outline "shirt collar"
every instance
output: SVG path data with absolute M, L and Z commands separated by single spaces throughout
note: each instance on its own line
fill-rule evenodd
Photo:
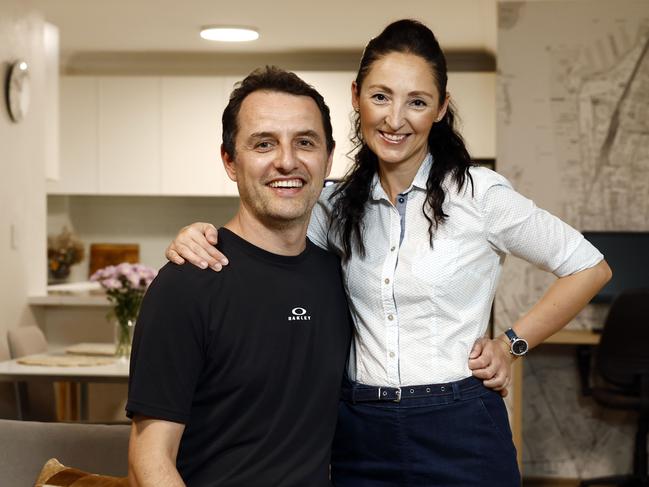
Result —
M 403 194 L 407 193 L 413 188 L 426 190 L 426 185 L 431 166 L 432 166 L 433 160 L 432 154 L 428 153 L 417 172 L 411 186 L 401 193 Z M 378 172 L 375 172 L 373 178 L 372 183 L 371 196 L 373 200 L 389 199 L 382 186 L 379 180 Z

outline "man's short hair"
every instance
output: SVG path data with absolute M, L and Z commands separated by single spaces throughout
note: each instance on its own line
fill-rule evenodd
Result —
M 332 133 L 332 127 L 330 117 L 330 111 L 321 94 L 295 74 L 274 66 L 268 66 L 255 70 L 240 82 L 236 86 L 230 95 L 229 102 L 223 113 L 222 120 L 222 131 L 223 149 L 231 158 L 235 159 L 235 141 L 238 130 L 238 116 L 242 103 L 247 96 L 256 91 L 266 91 L 284 93 L 297 96 L 307 96 L 314 100 L 320 111 L 325 135 L 327 152 L 331 153 L 335 145 Z

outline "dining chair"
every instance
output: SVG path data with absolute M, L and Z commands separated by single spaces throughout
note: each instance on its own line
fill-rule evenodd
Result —
M 19 419 L 26 419 L 42 421 L 57 421 L 56 406 L 56 398 L 53 385 L 49 383 L 39 383 L 15 382 L 15 391 Z M 32 325 L 13 328 L 8 331 L 7 338 L 11 358 L 15 359 L 28 355 L 47 352 L 48 348 L 48 343 L 43 333 L 38 326 Z
M 3 361 L 10 360 L 10 355 L 8 345 L 6 341 L 0 338 L 0 361 Z
M 0 419 L 15 419 L 17 416 L 14 387 L 12 383 L 8 382 L 0 382 Z M 10 355 L 8 345 L 4 337 L 0 336 L 0 362 L 10 360 Z
M 47 352 L 48 344 L 45 336 L 38 326 L 32 325 L 10 329 L 7 334 L 8 342 L 12 358 L 18 358 L 28 355 Z

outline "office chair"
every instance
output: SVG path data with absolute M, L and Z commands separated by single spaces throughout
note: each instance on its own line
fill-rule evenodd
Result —
M 602 406 L 612 408 L 638 411 L 638 418 L 633 457 L 633 473 L 624 475 L 617 475 L 585 480 L 579 484 L 583 487 L 599 485 L 634 486 L 649 486 L 649 479 L 647 467 L 647 441 L 649 426 L 649 289 L 624 290 L 613 302 L 606 319 L 600 342 L 595 353 L 595 377 L 603 380 L 603 385 L 592 388 L 592 396 Z

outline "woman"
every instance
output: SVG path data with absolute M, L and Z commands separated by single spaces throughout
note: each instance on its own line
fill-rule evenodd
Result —
M 463 141 L 454 128 L 454 116 L 446 89 L 447 78 L 445 57 L 431 30 L 416 21 L 402 20 L 391 24 L 366 46 L 352 90 L 358 147 L 353 168 L 341 184 L 325 189 L 313 213 L 308 235 L 312 241 L 341 255 L 345 284 L 356 330 L 339 411 L 339 422 L 332 453 L 332 479 L 337 486 L 452 485 L 516 486 L 521 483 L 505 407 L 498 391 L 507 392 L 511 362 L 528 347 L 534 347 L 569 322 L 612 276 L 601 255 L 578 232 L 516 193 L 505 179 L 492 171 L 473 166 Z M 504 334 L 493 339 L 482 338 L 486 331 L 491 305 L 505 254 L 517 255 L 558 276 L 543 297 Z M 166 253 L 170 260 L 182 264 L 181 254 L 192 263 L 218 268 L 220 256 L 202 234 L 215 241 L 215 229 L 203 223 L 182 231 Z

